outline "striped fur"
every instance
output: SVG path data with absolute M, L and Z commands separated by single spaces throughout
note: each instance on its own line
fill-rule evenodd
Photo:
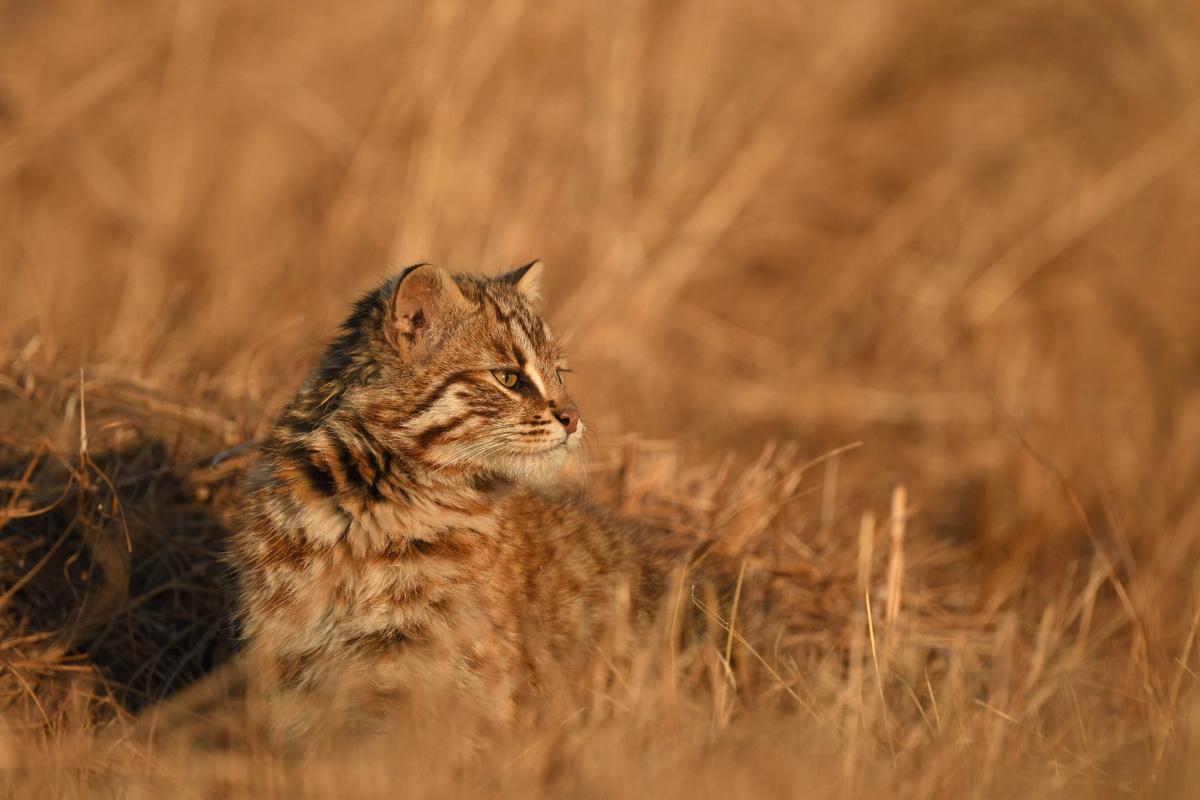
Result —
M 344 721 L 372 724 L 418 704 L 450 701 L 474 707 L 492 721 L 507 721 L 570 658 L 594 648 L 599 619 L 610 619 L 622 609 L 650 609 L 663 579 L 662 559 L 647 559 L 641 530 L 573 502 L 553 499 L 540 490 L 579 446 L 584 427 L 562 381 L 563 351 L 535 309 L 540 263 L 490 279 L 448 273 L 430 264 L 410 268 L 363 299 L 269 435 L 246 482 L 244 508 L 232 550 L 240 576 L 245 655 L 253 679 L 278 709 L 272 725 L 289 736 L 316 727 L 335 729 Z

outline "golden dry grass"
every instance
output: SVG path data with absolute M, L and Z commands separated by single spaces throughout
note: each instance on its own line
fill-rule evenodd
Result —
M 610 4 L 495 2 L 97 2 L 0 4 L 0 783 L 6 796 L 482 796 L 629 796 L 1180 797 L 1200 787 L 1200 658 L 1195 637 L 1200 603 L 1200 12 L 1186 0 L 943 1 L 623 0 Z M 503 743 L 464 773 L 431 741 L 383 742 L 298 763 L 280 760 L 247 741 L 226 751 L 178 750 L 92 733 L 201 676 L 230 653 L 219 548 L 243 454 L 212 465 L 211 456 L 260 434 L 353 299 L 394 267 L 423 260 L 487 273 L 537 257 L 547 261 L 549 317 L 573 338 L 573 392 L 592 424 L 590 492 L 597 501 L 692 532 L 717 532 L 725 559 L 747 563 L 747 590 L 780 573 L 791 588 L 777 612 L 787 638 L 760 663 L 743 650 L 727 676 L 713 655 L 700 693 L 679 673 L 628 675 L 534 738 Z

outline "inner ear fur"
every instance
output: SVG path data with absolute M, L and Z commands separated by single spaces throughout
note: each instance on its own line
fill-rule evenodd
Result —
M 406 272 L 393 290 L 388 317 L 389 331 L 398 348 L 407 359 L 418 359 L 428 356 L 442 341 L 456 318 L 468 308 L 468 302 L 450 274 L 434 264 L 423 264 L 412 268 Z
M 538 259 L 523 266 L 498 276 L 497 280 L 511 285 L 531 303 L 536 303 L 540 301 L 540 290 L 543 271 L 543 263 Z

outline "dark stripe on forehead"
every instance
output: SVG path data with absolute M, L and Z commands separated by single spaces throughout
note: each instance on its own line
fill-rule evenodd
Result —
M 553 344 L 548 336 L 544 325 L 540 317 L 532 313 L 524 313 L 517 317 L 518 324 L 532 346 L 539 351 L 540 356 L 548 359 L 552 357 Z
M 481 293 L 481 297 L 492 310 L 498 322 L 507 325 L 511 319 L 511 314 L 502 309 L 497 301 L 490 292 L 485 291 Z

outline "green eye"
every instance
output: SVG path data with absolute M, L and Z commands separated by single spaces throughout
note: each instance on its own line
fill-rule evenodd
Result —
M 499 369 L 491 372 L 500 384 L 507 388 L 513 388 L 519 383 L 520 377 L 518 373 L 510 370 Z

